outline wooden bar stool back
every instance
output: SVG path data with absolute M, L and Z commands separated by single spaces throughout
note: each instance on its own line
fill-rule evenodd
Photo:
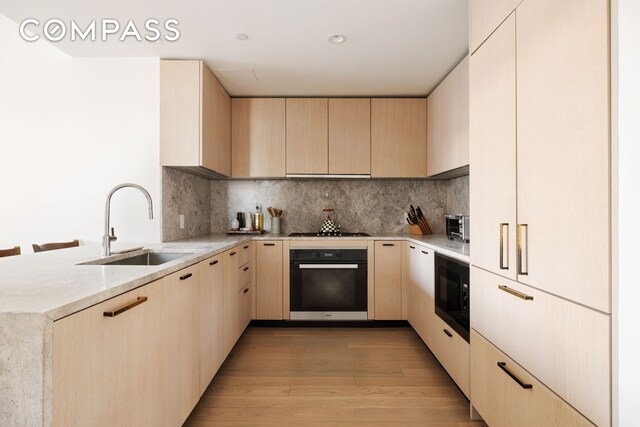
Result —
M 0 249 L 0 257 L 5 257 L 19 255 L 21 254 L 21 248 L 18 246 L 16 246 L 10 249 Z
M 40 245 L 36 244 L 32 244 L 33 250 L 35 253 L 40 252 L 61 249 L 75 247 L 79 246 L 79 240 L 74 240 L 70 242 L 49 243 L 41 244 Z

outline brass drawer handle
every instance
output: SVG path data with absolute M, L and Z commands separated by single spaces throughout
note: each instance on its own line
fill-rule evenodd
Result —
M 275 243 L 264 243 L 263 246 L 275 246 Z
M 383 243 L 383 246 L 391 247 L 396 246 L 392 243 Z
M 443 329 L 443 332 L 450 338 L 454 337 L 453 336 L 451 332 L 446 329 Z
M 518 224 L 517 237 L 518 242 L 517 246 L 518 262 L 517 274 L 522 275 L 528 275 L 528 224 Z
M 499 285 L 498 288 L 503 291 L 508 293 L 521 299 L 529 301 L 533 301 L 533 296 L 530 296 L 516 290 L 508 287 L 504 285 Z
M 245 292 L 245 294 L 249 292 L 249 288 L 245 288 L 243 292 L 244 294 Z
M 236 255 L 236 254 L 235 250 L 234 252 L 232 252 L 228 255 L 232 256 Z
M 218 260 L 214 260 L 210 262 L 209 265 L 212 266 L 218 264 L 219 261 Z
M 506 366 L 506 362 L 497 362 L 497 366 L 502 370 L 524 389 L 532 389 L 534 385 L 525 383 L 508 370 Z
M 247 267 L 246 267 L 242 270 L 247 271 L 249 270 L 249 269 L 248 265 Z
M 180 280 L 186 280 L 193 276 L 192 272 L 187 274 L 180 277 Z
M 135 307 L 147 301 L 149 299 L 145 296 L 142 296 L 137 298 L 137 300 L 129 304 L 114 311 L 105 311 L 103 314 L 104 317 L 114 317 Z
M 509 242 L 509 223 L 500 223 L 500 264 L 499 268 L 502 270 L 508 270 L 509 268 L 508 262 Z M 506 225 L 506 244 L 507 260 L 506 264 L 504 255 L 505 253 L 504 246 L 504 228 Z

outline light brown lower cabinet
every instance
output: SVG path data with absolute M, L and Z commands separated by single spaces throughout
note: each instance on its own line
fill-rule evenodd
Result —
M 161 279 L 54 322 L 53 335 L 53 426 L 69 426 L 166 425 L 161 408 L 165 398 L 163 394 L 164 384 L 162 359 L 165 348 L 161 345 L 163 333 L 163 310 L 166 302 L 164 286 Z M 105 312 L 113 315 L 105 317 Z
M 260 241 L 254 243 L 256 246 L 256 257 L 255 261 L 256 275 L 255 292 L 256 290 L 256 318 L 262 320 L 282 320 L 283 278 L 283 241 Z
M 375 303 L 375 316 L 376 320 L 402 320 L 402 275 L 403 241 L 375 241 L 375 274 L 374 272 L 375 283 L 374 299 Z
M 490 427 L 560 426 L 564 427 L 581 426 L 594 426 L 590 422 L 525 370 L 474 330 L 471 331 L 471 403 Z
M 469 348 L 469 343 L 464 340 L 457 332 L 441 319 L 438 315 L 434 314 L 430 320 L 430 343 L 429 348 L 468 399 L 470 395 Z
M 217 255 L 200 263 L 201 282 L 200 287 L 200 352 L 201 356 L 200 363 L 200 394 L 202 395 L 210 382 L 220 367 L 224 359 L 222 345 L 223 281 L 222 255 Z
M 200 269 L 198 265 L 194 265 L 167 276 L 162 282 L 165 294 L 162 327 L 162 368 L 155 374 L 161 376 L 165 382 L 162 386 L 164 395 L 162 409 L 164 423 L 168 426 L 182 425 L 200 398 L 200 355 L 199 351 L 200 333 L 200 312 L 197 308 L 200 300 L 199 282 L 200 278 Z M 153 358 L 158 356 L 153 354 L 148 354 L 147 358 Z

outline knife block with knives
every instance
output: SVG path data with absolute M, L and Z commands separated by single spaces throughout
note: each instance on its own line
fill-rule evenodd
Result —
M 422 209 L 417 205 L 415 209 L 413 205 L 410 205 L 410 210 L 407 214 L 407 219 L 409 233 L 413 235 L 429 235 L 433 234 L 430 226 L 423 213 Z

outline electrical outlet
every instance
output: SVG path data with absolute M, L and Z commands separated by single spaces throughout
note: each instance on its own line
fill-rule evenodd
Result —
M 180 214 L 179 217 L 179 223 L 180 229 L 184 229 L 185 227 L 185 219 L 184 214 Z

